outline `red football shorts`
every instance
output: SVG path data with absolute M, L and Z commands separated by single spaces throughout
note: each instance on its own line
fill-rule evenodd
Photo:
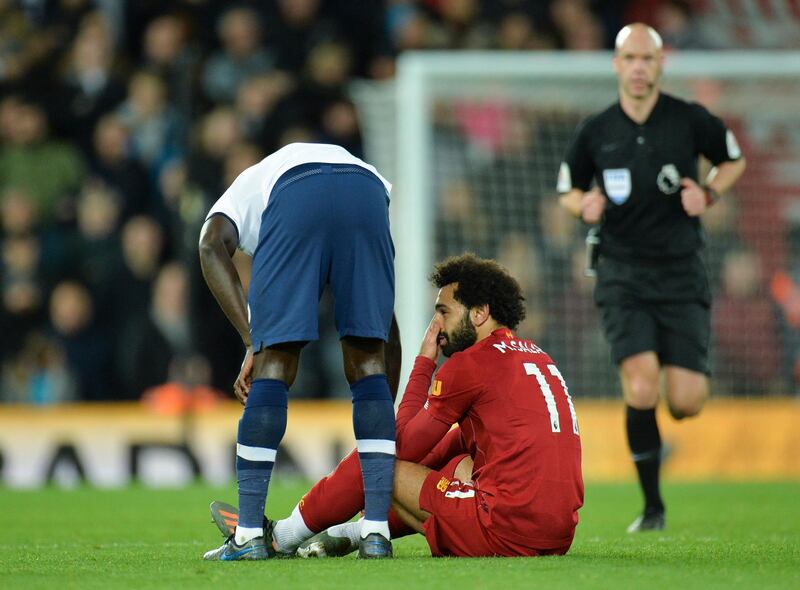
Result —
M 479 517 L 479 511 L 483 509 L 480 492 L 469 482 L 463 482 L 453 477 L 457 466 L 467 455 L 459 455 L 454 457 L 440 470 L 429 473 L 422 485 L 420 493 L 420 507 L 432 515 L 423 524 L 425 536 L 433 556 L 458 556 L 462 557 L 558 555 L 566 553 L 569 547 L 537 551 L 528 547 L 523 547 L 499 538 L 484 529 Z
M 477 492 L 470 482 L 462 482 L 454 478 L 454 473 L 457 466 L 467 455 L 459 455 L 454 457 L 440 470 L 429 473 L 422 485 L 420 493 L 420 507 L 432 515 L 423 524 L 424 531 L 433 556 L 461 556 L 470 557 L 494 555 L 478 518 L 478 509 Z

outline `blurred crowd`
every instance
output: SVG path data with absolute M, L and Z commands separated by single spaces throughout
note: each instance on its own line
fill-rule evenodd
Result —
M 358 116 L 346 89 L 354 78 L 391 79 L 398 54 L 409 49 L 597 49 L 610 47 L 618 27 L 634 18 L 659 26 L 670 48 L 720 48 L 758 43 L 757 33 L 744 41 L 736 27 L 721 35 L 694 13 L 698 3 L 676 0 L 638 2 L 573 0 L 274 0 L 239 2 L 195 0 L 0 0 L 0 334 L 0 401 L 46 403 L 74 400 L 134 400 L 161 384 L 178 384 L 188 391 L 229 390 L 242 356 L 241 343 L 212 299 L 202 280 L 196 254 L 197 235 L 209 207 L 240 172 L 281 146 L 294 141 L 332 142 L 363 156 Z M 337 352 L 326 346 L 307 349 L 299 391 L 320 396 L 349 392 L 331 377 L 339 374 Z M 797 312 L 797 289 L 790 276 L 773 288 Z M 236 262 L 246 283 L 247 260 L 237 256 Z
M 566 214 L 559 205 L 553 179 L 577 124 L 592 112 L 571 104 L 553 105 L 553 100 L 517 100 L 528 84 L 548 85 L 546 81 L 528 80 L 485 97 L 472 98 L 473 86 L 466 83 L 457 97 L 434 98 L 433 123 L 434 192 L 437 196 L 435 256 L 439 258 L 467 249 L 498 259 L 521 281 L 527 300 L 527 317 L 519 332 L 530 335 L 561 364 L 574 394 L 604 396 L 619 389 L 608 346 L 599 329 L 601 317 L 593 301 L 594 280 L 585 277 L 586 255 L 583 242 L 588 227 Z M 751 116 L 742 105 L 764 102 L 763 85 L 746 80 L 717 82 L 703 80 L 686 90 L 689 96 L 704 93 L 704 103 L 725 118 L 748 158 L 748 171 L 732 192 L 702 215 L 706 244 L 704 255 L 713 296 L 710 362 L 714 394 L 732 395 L 800 394 L 800 181 L 795 164 L 800 156 L 800 119 L 794 113 L 762 111 L 767 117 Z M 735 94 L 739 103 L 734 109 L 724 98 Z M 702 162 L 701 178 L 708 172 L 708 162 Z M 614 92 L 610 87 L 597 93 L 603 97 Z

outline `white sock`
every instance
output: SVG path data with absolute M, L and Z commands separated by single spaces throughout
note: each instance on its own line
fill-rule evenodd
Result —
M 349 539 L 353 545 L 358 545 L 361 537 L 361 527 L 363 520 L 363 518 L 355 522 L 351 522 L 333 526 L 327 529 L 327 533 L 331 536 L 338 537 L 345 537 Z
M 360 534 L 361 538 L 365 538 L 372 533 L 378 533 L 388 540 L 390 539 L 390 534 L 387 520 L 382 521 L 364 520 L 362 521 Z
M 252 527 L 250 528 L 237 526 L 235 533 L 235 543 L 238 545 L 242 545 L 251 539 L 263 536 L 263 528 L 259 527 Z
M 277 550 L 283 553 L 294 553 L 299 545 L 314 535 L 314 532 L 309 529 L 303 519 L 299 509 L 299 504 L 294 509 L 290 516 L 277 522 L 273 532 L 273 536 Z

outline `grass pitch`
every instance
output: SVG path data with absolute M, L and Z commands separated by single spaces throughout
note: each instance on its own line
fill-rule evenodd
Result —
M 359 562 L 354 557 L 312 561 L 297 560 L 227 563 L 201 561 L 202 553 L 223 541 L 210 522 L 206 506 L 214 497 L 235 502 L 235 489 L 198 486 L 180 490 L 157 491 L 135 487 L 118 491 L 48 489 L 29 493 L 0 489 L 0 588 L 18 589 L 33 588 L 232 588 L 303 589 L 437 589 L 606 588 L 614 590 L 650 588 L 689 589 L 800 588 L 800 483 L 738 483 L 666 484 L 668 528 L 662 533 L 630 535 L 623 532 L 641 505 L 635 485 L 589 485 L 575 542 L 568 556 L 526 559 L 430 559 L 424 539 L 416 536 L 395 541 L 396 559 L 390 562 Z M 307 486 L 281 484 L 280 479 L 271 486 L 268 510 L 271 515 L 285 516 Z

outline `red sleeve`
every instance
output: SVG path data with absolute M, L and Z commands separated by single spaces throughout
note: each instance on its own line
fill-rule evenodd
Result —
M 483 390 L 484 386 L 475 362 L 471 357 L 462 353 L 457 353 L 443 364 L 436 376 L 426 408 L 427 412 L 433 417 L 449 425 L 456 423 L 464 416 Z
M 443 468 L 453 457 L 470 453 L 464 441 L 460 427 L 454 427 L 444 437 L 421 462 L 422 465 L 430 468 L 436 470 Z
M 427 398 L 432 376 L 436 368 L 436 363 L 428 358 L 422 356 L 418 356 L 415 361 L 412 371 L 396 416 L 396 429 L 398 437 L 408 423 L 423 407 Z
M 417 410 L 411 419 L 404 418 L 402 430 L 398 429 L 397 446 L 397 459 L 417 462 L 421 461 L 445 435 L 453 424 L 457 422 L 466 412 L 482 389 L 481 384 L 475 377 L 471 362 L 464 355 L 454 355 L 439 370 L 426 403 L 417 390 L 412 391 L 412 398 L 408 403 L 408 414 L 412 405 Z M 415 372 L 420 364 L 419 359 L 415 364 Z M 406 403 L 405 395 L 402 403 Z
M 422 461 L 449 431 L 451 425 L 444 423 L 422 410 L 411 420 L 402 434 L 397 438 L 396 447 L 396 455 L 397 459 L 418 463 Z

